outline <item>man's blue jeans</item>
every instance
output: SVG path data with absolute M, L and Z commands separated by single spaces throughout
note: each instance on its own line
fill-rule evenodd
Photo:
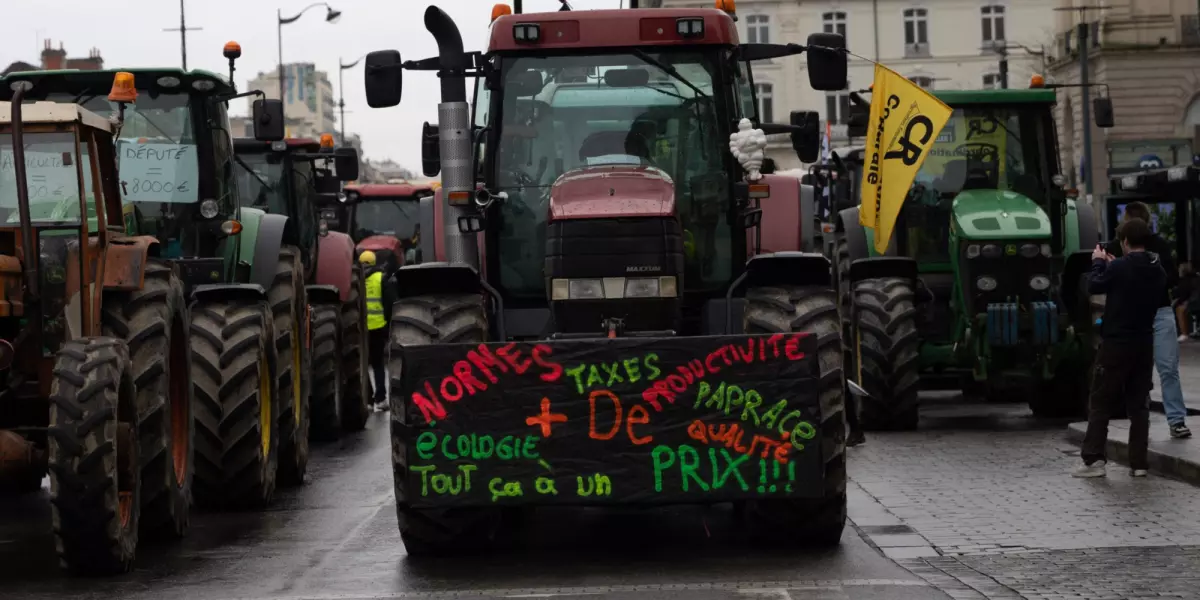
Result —
M 1171 307 L 1160 307 L 1157 312 L 1155 321 L 1154 352 L 1155 363 L 1161 384 L 1162 399 L 1168 423 L 1172 425 L 1185 423 L 1186 411 L 1179 376 L 1179 345 L 1175 314 Z

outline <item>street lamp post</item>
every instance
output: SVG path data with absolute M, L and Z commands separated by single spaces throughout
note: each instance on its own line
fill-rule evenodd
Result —
M 285 19 L 282 15 L 281 9 L 277 9 L 278 65 L 279 92 L 280 100 L 286 111 L 285 92 L 285 73 L 282 50 L 282 29 L 284 25 L 292 23 L 302 17 L 304 13 L 313 8 L 320 6 L 324 6 L 327 10 L 326 22 L 335 23 L 340 17 L 342 13 L 332 8 L 328 3 L 322 2 L 317 2 L 306 7 L 294 16 Z
M 344 71 L 355 67 L 364 57 L 360 57 L 351 63 L 347 64 L 342 63 L 339 57 L 339 93 L 340 97 L 339 101 L 341 134 L 341 143 L 345 145 L 346 141 L 345 119 L 344 84 L 343 75 Z
M 1000 89 L 1009 89 L 1009 67 L 1008 58 L 1010 49 L 1020 49 L 1033 56 L 1037 56 L 1042 58 L 1044 72 L 1045 68 L 1045 50 L 1038 51 L 1019 43 L 1009 42 L 1004 42 L 991 47 L 1000 56 L 998 65 L 999 85 Z

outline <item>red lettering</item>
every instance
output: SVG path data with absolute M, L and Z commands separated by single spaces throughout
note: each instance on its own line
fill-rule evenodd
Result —
M 633 426 L 636 424 L 648 424 L 650 421 L 650 415 L 642 405 L 636 405 L 631 407 L 628 414 L 626 426 L 627 432 L 631 442 L 635 445 L 644 445 L 653 442 L 653 436 L 638 437 L 635 435 Z
M 734 426 L 737 430 L 736 436 L 733 440 L 733 449 L 738 452 L 744 454 L 748 453 L 747 449 L 741 446 L 742 437 L 745 432 L 735 424 Z
M 725 362 L 726 366 L 732 366 L 733 364 L 728 355 L 727 352 L 729 348 L 727 346 L 723 346 L 716 351 L 720 357 Z
M 681 374 L 684 381 L 689 385 L 694 382 L 694 376 L 689 369 L 685 366 L 678 366 L 677 369 Z
M 790 459 L 789 455 L 790 449 L 790 445 L 779 444 L 774 451 L 774 459 L 782 464 L 787 464 Z
M 759 358 L 760 362 L 765 362 L 766 358 L 765 353 L 765 341 L 761 338 L 758 339 L 759 345 Z
M 497 383 L 499 379 L 492 373 L 492 368 L 496 368 L 502 373 L 507 373 L 507 367 L 493 355 L 486 345 L 480 344 L 477 350 L 472 350 L 468 353 L 467 357 L 470 362 L 486 376 L 491 383 Z
M 436 396 L 432 396 L 432 400 L 419 392 L 412 392 L 412 401 L 421 411 L 423 417 L 427 423 L 431 423 L 435 420 L 445 418 L 447 414 L 443 405 Z
M 740 346 L 734 346 L 734 351 L 742 361 L 747 364 L 753 363 L 754 359 L 754 353 L 755 339 L 748 339 L 748 346 L 744 352 Z
M 455 363 L 452 370 L 454 374 L 461 382 L 466 389 L 467 393 L 472 396 L 478 391 L 482 391 L 487 389 L 487 385 L 476 378 L 469 363 L 465 360 L 460 360 Z
M 767 339 L 766 343 L 771 345 L 773 350 L 773 357 L 777 359 L 780 355 L 778 344 L 784 337 L 782 334 L 773 334 Z
M 556 382 L 562 375 L 564 370 L 562 366 L 556 362 L 547 359 L 542 355 L 548 355 L 553 353 L 553 348 L 545 344 L 537 344 L 532 351 L 532 361 L 547 371 L 538 376 L 544 381 L 549 382 Z
M 804 338 L 807 334 L 795 334 L 788 338 L 785 347 L 785 353 L 787 358 L 792 361 L 798 361 L 805 358 L 805 353 L 799 350 L 799 340 Z
M 708 372 L 714 375 L 720 372 L 720 366 L 713 366 L 713 360 L 717 357 L 717 353 L 714 351 L 708 355 L 705 361 L 705 366 Z
M 497 349 L 496 353 L 508 363 L 513 368 L 517 375 L 522 375 L 529 369 L 532 364 L 532 360 L 528 359 L 521 360 L 521 355 L 520 350 L 516 348 L 516 343 L 511 343 Z
M 719 442 L 726 442 L 731 432 L 730 426 L 726 424 L 721 424 L 717 425 L 709 425 L 708 432 L 709 437 L 712 441 Z
M 449 402 L 455 402 L 462 398 L 463 394 L 463 388 L 460 382 L 453 376 L 448 376 L 441 382 L 440 391 L 443 398 L 444 399 Z M 448 390 L 448 384 L 453 384 L 454 391 L 452 392 Z
M 662 406 L 658 399 L 660 396 L 666 399 L 670 403 L 674 403 L 675 397 L 674 393 L 668 388 L 666 383 L 660 380 L 655 382 L 653 386 L 643 391 L 643 400 L 652 406 L 658 412 L 662 412 Z
M 589 420 L 589 435 L 592 439 L 603 440 L 611 440 L 619 430 L 622 416 L 622 410 L 620 402 L 616 395 L 610 391 L 604 390 L 595 390 L 590 393 L 589 398 L 590 411 Z M 615 414 L 611 430 L 605 434 L 598 433 L 596 429 L 596 399 L 599 395 L 609 398 L 613 403 Z
M 687 390 L 688 384 L 683 378 L 675 374 L 667 375 L 666 382 L 674 391 L 681 393 Z M 673 399 L 671 401 L 673 404 Z
M 696 379 L 697 378 L 704 378 L 704 365 L 700 360 L 694 359 L 688 363 L 688 367 Z M 689 378 L 689 385 L 693 380 Z
M 708 444 L 706 429 L 702 421 L 696 420 L 688 427 L 687 431 L 690 437 L 702 443 Z

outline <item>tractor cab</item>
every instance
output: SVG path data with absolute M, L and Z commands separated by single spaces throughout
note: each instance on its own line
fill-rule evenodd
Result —
M 404 265 L 418 264 L 433 259 L 436 230 L 433 222 L 436 191 L 430 183 L 403 183 L 391 184 L 367 184 L 346 186 L 345 192 L 348 211 L 344 230 L 352 236 L 358 253 L 369 250 L 376 254 L 377 264 L 384 266 L 390 272 Z

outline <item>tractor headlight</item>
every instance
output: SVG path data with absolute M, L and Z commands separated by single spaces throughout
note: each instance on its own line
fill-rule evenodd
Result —
M 1019 252 L 1022 257 L 1031 258 L 1038 256 L 1041 250 L 1038 244 L 1025 244 L 1020 247 Z
M 568 287 L 569 295 L 569 299 L 605 299 L 603 281 L 600 279 L 571 279 Z
M 1029 284 L 1032 289 L 1036 291 L 1044 291 L 1048 289 L 1051 283 L 1049 278 L 1044 275 L 1035 275 L 1029 279 Z
M 975 244 L 967 245 L 966 251 L 966 255 L 968 259 L 973 259 L 979 257 L 981 249 L 979 245 Z
M 624 292 L 624 298 L 652 298 L 659 297 L 660 283 L 658 278 L 630 278 L 625 281 Z
M 219 212 L 219 208 L 217 202 L 212 199 L 207 199 L 200 203 L 200 213 L 203 218 L 207 219 L 211 219 L 217 216 Z
M 998 258 L 1001 256 L 1002 250 L 1000 246 L 996 244 L 988 244 L 983 246 L 981 252 L 983 257 L 990 259 Z
M 551 299 L 555 301 L 568 300 L 570 296 L 569 280 L 565 279 L 553 279 L 551 286 Z
M 979 290 L 986 292 L 994 291 L 997 286 L 997 281 L 993 277 L 987 276 L 983 276 L 976 279 L 976 285 Z
M 1045 257 L 1049 258 L 1051 255 L 1051 248 L 1050 244 L 1042 244 L 1040 248 L 1041 254 Z

